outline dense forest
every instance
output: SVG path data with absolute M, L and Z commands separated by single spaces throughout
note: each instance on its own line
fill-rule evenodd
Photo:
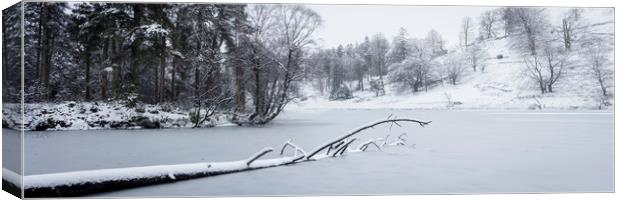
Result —
M 273 119 L 293 97 L 291 93 L 295 90 L 292 82 L 298 79 L 307 46 L 312 43 L 312 35 L 321 23 L 321 18 L 313 11 L 298 5 L 256 6 L 217 4 L 131 4 L 109 3 L 28 3 L 24 4 L 25 51 L 24 62 L 25 102 L 74 101 L 99 101 L 122 100 L 130 104 L 141 102 L 152 104 L 172 102 L 195 107 L 202 119 L 207 119 L 217 111 L 234 108 L 241 123 L 265 123 Z M 19 51 L 19 42 L 5 42 L 6 53 L 13 55 Z M 19 66 L 19 59 L 5 61 L 3 66 Z M 19 76 L 5 76 L 7 82 L 19 83 Z M 5 35 L 5 41 L 19 41 L 18 35 Z M 16 101 L 20 96 L 5 95 L 5 101 Z M 253 101 L 252 109 L 246 108 L 246 101 L 250 97 Z M 12 9 L 8 9 L 5 16 L 18 15 Z M 5 17 L 6 24 L 10 17 Z
M 318 48 L 314 45 L 315 33 L 321 26 L 323 20 L 315 11 L 301 5 L 185 4 L 81 3 L 50 3 L 28 2 L 24 4 L 24 99 L 26 103 L 73 101 L 90 102 L 123 102 L 129 107 L 139 104 L 169 104 L 193 110 L 195 121 L 207 120 L 217 113 L 230 115 L 233 122 L 240 124 L 264 124 L 274 119 L 288 103 L 299 96 L 301 83 L 312 84 L 322 94 L 333 100 L 352 98 L 352 91 L 371 90 L 378 96 L 385 95 L 385 84 L 389 83 L 414 93 L 424 91 L 441 84 L 457 84 L 465 68 L 484 72 L 483 60 L 492 57 L 482 50 L 476 41 L 511 36 L 514 49 L 521 51 L 527 64 L 530 78 L 535 80 L 542 93 L 553 92 L 554 84 L 561 78 L 568 57 L 574 49 L 586 50 L 593 77 L 599 80 L 602 93 L 607 96 L 612 72 L 602 68 L 609 59 L 606 53 L 613 47 L 613 35 L 592 33 L 581 15 L 583 9 L 570 9 L 560 23 L 553 23 L 546 17 L 544 8 L 530 8 L 510 7 L 493 9 L 481 14 L 477 20 L 466 16 L 460 24 L 461 36 L 458 46 L 460 53 L 449 54 L 446 42 L 436 30 L 430 30 L 425 38 L 409 37 L 406 28 L 401 28 L 396 36 L 390 39 L 380 33 L 370 35 L 358 44 L 344 44 L 335 48 Z M 21 39 L 19 35 L 20 10 L 18 5 L 3 11 L 3 62 L 3 102 L 19 102 L 20 62 Z

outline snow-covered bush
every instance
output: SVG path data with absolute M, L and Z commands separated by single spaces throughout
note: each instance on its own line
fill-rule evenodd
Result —
M 350 88 L 344 84 L 342 84 L 339 88 L 334 91 L 330 97 L 330 100 L 345 100 L 353 98 L 353 96 L 352 92 Z
M 472 44 L 467 48 L 465 50 L 466 57 L 470 66 L 473 68 L 473 71 L 477 71 L 477 69 L 482 69 L 480 70 L 484 72 L 483 65 L 484 65 L 484 61 L 489 57 L 486 51 L 483 47 L 484 43 L 482 42 L 478 42 L 480 43 L 476 43 Z
M 464 61 L 465 56 L 460 53 L 457 52 L 450 54 L 443 60 L 442 65 L 442 70 L 445 77 L 451 85 L 456 85 L 465 73 L 467 64 Z
M 431 62 L 426 59 L 415 57 L 410 57 L 402 62 L 391 65 L 389 69 L 391 73 L 389 77 L 390 82 L 394 84 L 402 91 L 410 89 L 413 93 L 418 92 L 421 88 L 425 87 L 428 82 L 429 84 L 430 74 Z
M 373 78 L 370 82 L 370 90 L 375 93 L 375 96 L 381 96 L 385 95 L 385 89 L 383 80 L 379 79 L 375 79 Z

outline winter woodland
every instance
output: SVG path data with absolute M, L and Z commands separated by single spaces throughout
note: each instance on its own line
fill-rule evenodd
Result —
M 335 48 L 323 48 L 315 44 L 316 33 L 323 23 L 320 14 L 302 5 L 184 4 L 58 3 L 24 3 L 24 100 L 27 104 L 25 124 L 27 129 L 42 130 L 57 128 L 122 127 L 136 125 L 119 123 L 133 120 L 143 127 L 180 126 L 210 126 L 226 121 L 241 125 L 257 125 L 270 123 L 291 104 L 320 106 L 355 99 L 368 103 L 383 96 L 411 100 L 428 99 L 441 104 L 432 108 L 485 107 L 471 103 L 484 102 L 488 107 L 508 101 L 525 102 L 503 107 L 525 109 L 544 108 L 543 98 L 551 108 L 605 109 L 613 105 L 613 9 L 566 8 L 559 19 L 551 19 L 546 8 L 522 8 L 518 7 L 492 8 L 475 18 L 465 17 L 454 25 L 460 28 L 460 40 L 451 47 L 438 31 L 432 30 L 423 38 L 410 37 L 406 29 L 401 27 L 392 39 L 381 33 L 371 33 L 362 41 L 352 44 L 342 44 Z M 8 103 L 20 101 L 20 56 L 20 52 L 19 7 L 14 6 L 4 11 L 3 101 Z M 488 67 L 497 73 L 518 78 L 473 84 L 481 90 L 519 94 L 484 97 L 486 101 L 465 102 L 447 89 L 484 78 Z M 60 119 L 59 114 L 86 114 L 102 115 L 97 119 L 70 122 Z M 150 112 L 156 115 L 144 123 L 134 115 L 118 116 L 130 112 L 141 113 Z M 567 98 L 586 98 L 582 102 L 552 105 Z M 17 119 L 2 120 L 7 127 L 18 127 Z M 502 87 L 511 82 L 527 82 L 516 86 Z M 410 103 L 402 107 L 419 108 L 420 104 Z M 97 114 L 99 110 L 105 112 L 111 109 L 124 111 Z M 459 95 L 465 99 L 479 94 Z M 40 114 L 51 120 L 33 117 Z M 352 107 L 369 105 L 352 103 Z M 572 85 L 583 85 L 577 91 Z M 8 107 L 4 114 L 11 115 Z M 539 93 L 531 93 L 534 87 Z M 507 63 L 512 66 L 498 66 Z
M 3 125 L 3 151 L 20 149 L 23 141 L 23 156 L 4 156 L 24 165 L 3 166 L 3 183 L 25 190 L 28 197 L 73 196 L 92 194 L 116 197 L 139 196 L 181 196 L 383 194 L 592 192 L 613 191 L 614 36 L 614 8 L 489 7 L 483 12 L 452 22 L 460 37 L 449 40 L 436 29 L 425 30 L 426 35 L 410 34 L 420 28 L 401 26 L 392 36 L 382 32 L 369 32 L 358 41 L 329 46 L 321 45 L 319 33 L 330 21 L 308 4 L 243 4 L 175 3 L 161 4 L 82 2 L 25 2 L 3 9 L 2 77 Z M 253 176 L 216 176 L 239 172 Z M 134 188 L 140 186 L 170 182 L 177 183 Z

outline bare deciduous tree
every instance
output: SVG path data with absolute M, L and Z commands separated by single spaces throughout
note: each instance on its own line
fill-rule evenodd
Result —
M 473 69 L 473 71 L 477 71 L 477 70 L 479 66 L 483 72 L 483 70 L 481 66 L 484 64 L 482 63 L 487 57 L 486 51 L 482 48 L 480 44 L 472 44 L 470 47 L 465 50 L 467 60 Z
M 545 15 L 545 9 L 540 8 L 512 8 L 511 17 L 514 19 L 510 19 L 516 24 L 516 37 L 513 37 L 513 47 L 527 53 L 531 55 L 536 55 L 538 50 L 544 41 L 548 39 L 549 30 L 548 32 L 549 24 Z
M 613 82 L 613 65 L 610 65 L 610 57 L 609 48 L 602 41 L 598 41 L 591 44 L 587 46 L 586 57 L 587 63 L 588 61 L 590 75 L 595 79 L 599 86 L 603 97 L 608 96 L 608 88 L 613 87 L 612 80 Z
M 471 39 L 472 37 L 473 39 L 473 30 L 474 26 L 473 21 L 471 17 L 466 17 L 462 19 L 461 28 L 460 38 L 461 40 L 461 45 L 462 47 L 466 47 L 468 46 Z
M 436 30 L 432 29 L 428 32 L 428 33 L 425 39 L 426 44 L 430 49 L 431 53 L 431 57 L 435 57 L 439 56 L 444 55 L 448 52 L 446 49 L 446 42 L 442 37 Z
M 449 56 L 444 60 L 443 64 L 444 72 L 450 84 L 454 85 L 458 84 L 457 83 L 460 79 L 465 71 L 465 67 L 466 65 L 463 61 L 463 55 L 459 54 L 454 54 Z
M 374 81 L 374 87 L 371 87 L 371 90 L 375 90 L 376 96 L 381 96 L 385 94 L 385 89 L 383 77 L 384 77 L 386 73 L 386 69 L 388 62 L 387 55 L 389 51 L 390 45 L 388 41 L 383 34 L 379 33 L 374 35 L 370 41 L 371 63 L 371 67 L 375 68 L 375 74 L 380 78 Z
M 480 33 L 480 37 L 484 39 L 487 39 L 492 38 L 497 36 L 499 21 L 500 23 L 500 16 L 498 12 L 498 10 L 491 10 L 485 12 L 481 14 L 480 19 L 479 27 Z
M 254 112 L 247 116 L 235 122 L 239 124 L 265 124 L 277 117 L 288 103 L 294 98 L 292 94 L 294 81 L 299 80 L 301 73 L 301 64 L 305 49 L 309 45 L 313 43 L 312 35 L 322 22 L 321 17 L 312 10 L 300 5 L 278 5 L 274 6 L 256 5 L 249 9 L 250 23 L 257 29 L 252 37 L 256 45 L 252 46 L 252 55 L 249 59 L 253 66 L 252 70 L 254 74 L 254 90 L 253 94 Z
M 543 95 L 546 92 L 544 71 L 543 66 L 542 60 L 537 56 L 533 55 L 526 58 L 524 59 L 526 66 L 526 75 L 537 83 L 540 90 Z
M 553 47 L 547 44 L 542 50 L 541 55 L 532 55 L 525 59 L 526 67 L 526 73 L 530 78 L 536 82 L 542 94 L 549 92 L 554 92 L 553 87 L 561 77 L 562 78 L 565 72 L 565 68 L 568 54 Z
M 578 30 L 583 28 L 582 25 L 582 18 L 583 10 L 578 8 L 574 8 L 574 9 L 569 10 L 562 19 L 561 34 L 562 32 L 562 40 L 566 49 L 571 49 L 573 42 L 578 36 Z

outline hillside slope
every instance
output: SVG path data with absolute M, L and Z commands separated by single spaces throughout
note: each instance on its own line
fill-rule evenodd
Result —
M 418 93 L 404 92 L 398 92 L 393 85 L 388 83 L 386 87 L 386 96 L 375 97 L 371 91 L 362 91 L 354 92 L 354 98 L 340 101 L 329 101 L 326 97 L 318 95 L 316 91 L 308 86 L 304 90 L 307 98 L 290 105 L 288 109 L 340 108 L 345 109 L 600 109 L 613 109 L 613 105 L 601 105 L 600 91 L 594 79 L 587 74 L 587 65 L 581 56 L 573 56 L 564 76 L 556 85 L 553 93 L 541 94 L 534 83 L 524 75 L 525 64 L 522 58 L 515 52 L 510 49 L 509 38 L 484 41 L 482 45 L 489 57 L 485 62 L 486 66 L 484 73 L 479 71 L 474 72 L 471 68 L 467 68 L 465 74 L 457 85 L 443 84 Z M 502 55 L 503 59 L 498 59 L 496 55 Z M 614 103 L 612 99 L 609 103 Z

